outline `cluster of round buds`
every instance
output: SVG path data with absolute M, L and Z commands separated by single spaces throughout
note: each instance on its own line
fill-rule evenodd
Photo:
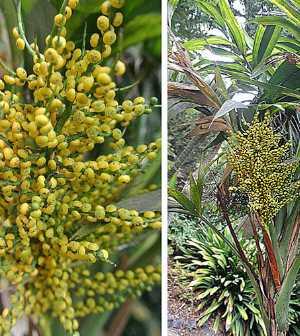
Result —
M 258 213 L 264 224 L 268 225 L 282 207 L 294 199 L 299 192 L 300 182 L 295 180 L 295 172 L 300 163 L 296 160 L 289 160 L 288 155 L 291 145 L 289 142 L 281 145 L 282 139 L 280 135 L 275 133 L 270 125 L 270 118 L 267 114 L 261 122 L 256 114 L 253 122 L 245 132 L 234 134 L 230 140 L 230 147 L 227 156 L 228 161 L 236 177 L 237 183 L 237 189 L 248 196 L 250 209 Z
M 51 35 L 47 36 L 45 52 L 41 52 L 35 43 L 29 44 L 21 29 L 14 28 L 13 34 L 20 49 L 26 48 L 33 56 L 33 70 L 30 75 L 22 68 L 7 74 L 0 81 L 0 218 L 0 278 L 5 278 L 14 293 L 9 306 L 4 308 L 0 320 L 0 335 L 10 335 L 10 329 L 23 313 L 39 317 L 49 311 L 58 316 L 66 330 L 71 331 L 78 329 L 77 317 L 116 306 L 124 296 L 135 294 L 159 281 L 158 271 L 150 267 L 126 273 L 119 272 L 114 275 L 98 275 L 93 281 L 88 270 L 89 265 L 96 262 L 106 262 L 117 247 L 131 241 L 134 236 L 146 230 L 160 228 L 160 214 L 152 211 L 140 212 L 119 207 L 117 204 L 126 187 L 146 168 L 148 162 L 157 158 L 160 147 L 160 140 L 134 147 L 127 144 L 124 138 L 127 126 L 137 118 L 151 111 L 151 107 L 157 103 L 152 99 L 148 105 L 142 96 L 119 103 L 114 78 L 125 73 L 126 67 L 122 61 L 106 62 L 124 18 L 120 10 L 124 4 L 123 0 L 104 1 L 100 8 L 101 13 L 97 21 L 98 30 L 90 37 L 90 48 L 78 49 L 74 42 L 67 39 L 66 24 L 78 4 L 78 0 L 69 0 L 67 4 L 54 19 L 54 27 Z M 101 144 L 105 144 L 106 153 L 92 160 L 86 154 Z M 87 306 L 75 304 L 77 295 L 87 301 Z

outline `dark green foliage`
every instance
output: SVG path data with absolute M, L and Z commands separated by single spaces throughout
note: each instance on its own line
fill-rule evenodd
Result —
M 193 0 L 189 0 L 185 1 L 179 1 L 177 8 L 174 13 L 172 21 L 172 28 L 176 35 L 177 36 L 183 39 L 192 39 L 203 37 L 207 32 L 210 27 L 213 27 L 213 21 L 198 8 L 196 2 Z
M 176 35 L 184 40 L 195 39 L 203 37 L 208 34 L 210 29 L 217 27 L 214 20 L 201 11 L 197 5 L 197 1 L 191 0 L 181 0 L 178 4 L 173 16 L 172 23 L 172 29 Z M 233 10 L 235 15 L 245 18 L 247 22 L 246 21 L 245 29 L 250 36 L 254 36 L 256 29 L 256 25 L 248 21 L 253 19 L 258 15 L 269 15 L 276 8 L 267 0 L 241 0 L 240 2 L 244 8 L 244 11 L 238 10 L 234 5 Z M 232 5 L 238 2 L 234 0 L 229 1 Z
M 258 309 L 254 301 L 254 292 L 250 281 L 244 268 L 241 264 L 237 256 L 233 253 L 231 248 L 211 230 L 209 229 L 205 232 L 199 233 L 198 238 L 188 240 L 182 249 L 183 256 L 177 258 L 184 270 L 184 280 L 187 285 L 193 289 L 196 298 L 199 302 L 200 318 L 197 324 L 202 325 L 210 318 L 214 317 L 214 329 L 216 331 L 224 327 L 228 335 L 241 336 L 248 335 L 257 336 L 261 336 L 265 335 L 265 328 Z M 249 257 L 254 252 L 253 247 L 250 242 L 242 241 L 244 251 L 248 251 Z M 226 237 L 230 239 L 230 232 L 225 232 Z
M 186 243 L 186 241 L 190 239 L 191 237 L 195 237 L 197 233 L 197 221 L 184 215 L 176 214 L 175 213 L 172 217 L 169 227 L 169 232 L 168 237 L 170 244 L 170 245 L 174 250 L 178 252 Z

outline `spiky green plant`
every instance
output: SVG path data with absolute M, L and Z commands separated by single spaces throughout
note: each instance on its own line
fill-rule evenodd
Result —
M 256 303 L 253 288 L 244 267 L 227 243 L 210 229 L 206 232 L 199 233 L 199 237 L 186 242 L 182 249 L 183 256 L 176 257 L 184 271 L 183 280 L 194 292 L 199 303 L 198 309 L 201 311 L 198 325 L 202 327 L 209 319 L 213 317 L 215 322 L 213 326 L 215 333 L 225 326 L 226 335 L 241 336 L 247 335 L 252 336 L 262 336 L 266 335 L 265 327 Z M 252 243 L 243 240 L 242 247 L 252 255 L 254 250 Z M 230 240 L 230 234 L 227 230 L 224 235 Z

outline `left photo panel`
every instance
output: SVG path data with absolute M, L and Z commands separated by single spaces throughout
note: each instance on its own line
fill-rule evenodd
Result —
M 161 335 L 161 99 L 161 1 L 135 0 L 6 0 L 0 2 L 0 290 L 0 336 L 157 336 Z

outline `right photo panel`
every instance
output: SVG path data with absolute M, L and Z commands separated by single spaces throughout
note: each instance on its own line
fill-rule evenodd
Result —
M 168 336 L 300 336 L 300 197 L 299 165 L 300 151 L 299 141 L 300 135 L 300 1 L 294 0 L 168 0 L 168 197 Z

